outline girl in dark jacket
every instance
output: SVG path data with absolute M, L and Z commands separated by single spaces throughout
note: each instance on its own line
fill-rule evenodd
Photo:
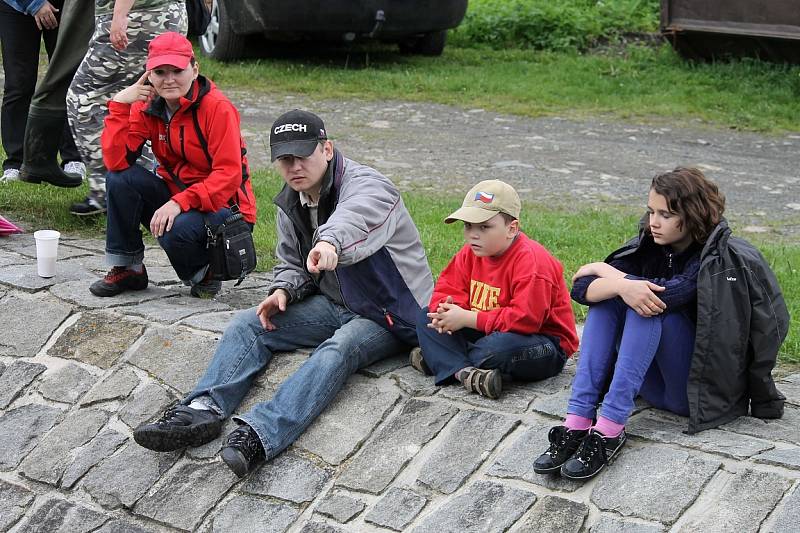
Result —
M 550 448 L 533 463 L 537 473 L 558 473 L 569 479 L 587 479 L 595 475 L 618 454 L 627 439 L 624 428 L 638 394 L 655 407 L 688 417 L 687 384 L 695 340 L 697 281 L 703 244 L 722 219 L 725 201 L 717 186 L 696 169 L 679 168 L 652 179 L 642 237 L 639 245 L 607 262 L 590 263 L 581 267 L 573 277 L 572 299 L 590 307 L 583 333 L 579 360 L 564 424 L 552 428 L 549 434 Z

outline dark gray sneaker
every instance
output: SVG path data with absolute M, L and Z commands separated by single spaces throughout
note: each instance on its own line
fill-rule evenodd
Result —
M 581 444 L 573 457 L 568 460 L 561 468 L 561 476 L 568 479 L 577 480 L 585 480 L 595 476 L 607 465 L 612 463 L 623 447 L 627 439 L 624 429 L 618 436 L 613 438 L 605 436 L 601 433 L 593 429 Z
M 248 424 L 242 424 L 228 435 L 226 446 L 221 451 L 221 455 L 223 460 L 226 464 L 239 478 L 243 478 L 265 460 L 265 453 L 261 442 L 256 432 Z
M 409 363 L 413 368 L 427 376 L 432 376 L 433 373 L 428 366 L 424 358 L 420 347 L 416 347 L 411 350 L 409 357 Z
M 220 434 L 222 425 L 222 417 L 209 410 L 200 410 L 181 405 L 176 405 L 167 409 L 161 417 L 156 422 L 141 425 L 134 430 L 133 435 L 134 439 L 139 445 L 152 450 L 162 452 L 174 451 L 189 446 L 199 446 L 213 440 Z
M 558 473 L 561 469 L 562 465 L 568 461 L 575 453 L 582 442 L 588 434 L 590 430 L 570 430 L 562 425 L 551 427 L 548 436 L 550 446 L 547 451 L 538 457 L 534 462 L 534 472 L 541 474 Z

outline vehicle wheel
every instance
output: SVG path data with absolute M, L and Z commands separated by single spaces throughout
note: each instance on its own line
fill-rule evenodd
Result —
M 210 22 L 206 32 L 199 39 L 201 50 L 203 54 L 209 57 L 223 61 L 235 60 L 243 56 L 245 48 L 245 38 L 232 30 L 224 1 L 213 0 Z
M 400 43 L 399 47 L 402 53 L 430 56 L 438 56 L 442 54 L 446 43 L 447 31 L 443 30 L 425 34 L 410 41 Z

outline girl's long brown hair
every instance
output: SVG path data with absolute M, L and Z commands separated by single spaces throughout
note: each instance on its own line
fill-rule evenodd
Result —
M 678 167 L 672 171 L 654 176 L 651 185 L 651 189 L 665 197 L 669 210 L 681 216 L 681 227 L 685 224 L 689 233 L 696 242 L 704 243 L 708 237 L 721 220 L 725 207 L 725 196 L 719 190 L 716 184 L 709 180 L 698 168 Z

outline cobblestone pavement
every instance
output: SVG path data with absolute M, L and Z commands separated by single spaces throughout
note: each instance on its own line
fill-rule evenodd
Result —
M 33 238 L 28 234 L 0 240 L 0 531 L 129 532 L 189 530 L 207 532 L 525 532 L 798 532 L 800 520 L 800 373 L 783 377 L 778 386 L 790 400 L 783 420 L 765 422 L 747 417 L 691 437 L 682 433 L 687 421 L 640 404 L 629 425 L 631 441 L 614 466 L 584 485 L 535 474 L 531 462 L 545 447 L 547 431 L 563 413 L 574 366 L 571 362 L 562 375 L 540 383 L 511 385 L 499 401 L 486 400 L 455 387 L 438 388 L 399 358 L 385 360 L 354 375 L 332 405 L 291 448 L 244 480 L 237 480 L 217 456 L 221 438 L 199 448 L 161 455 L 133 443 L 131 429 L 156 414 L 189 390 L 207 364 L 222 330 L 235 311 L 260 301 L 268 277 L 259 273 L 237 288 L 228 285 L 215 300 L 196 300 L 178 283 L 161 249 L 147 249 L 146 260 L 152 283 L 147 290 L 110 299 L 95 298 L 88 291 L 89 283 L 104 272 L 101 241 L 65 237 L 60 246 L 57 276 L 47 280 L 36 276 Z M 278 354 L 257 382 L 239 410 L 270 397 L 280 382 L 307 357 L 307 352 Z

